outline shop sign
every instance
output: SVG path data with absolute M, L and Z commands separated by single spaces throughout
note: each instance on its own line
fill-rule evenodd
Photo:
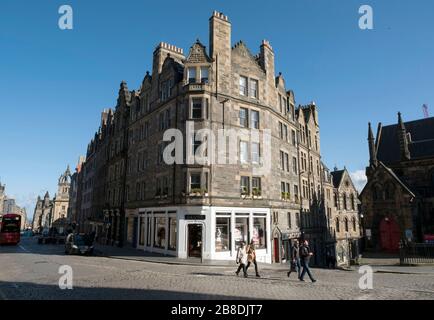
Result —
M 185 215 L 185 220 L 205 220 L 206 218 L 206 216 L 204 215 Z

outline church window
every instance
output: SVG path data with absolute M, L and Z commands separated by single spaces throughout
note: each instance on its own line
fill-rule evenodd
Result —
M 345 210 L 349 209 L 347 207 L 347 196 L 344 192 L 343 197 L 343 202 L 344 210 Z

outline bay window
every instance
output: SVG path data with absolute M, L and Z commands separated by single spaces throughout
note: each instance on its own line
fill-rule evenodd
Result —
M 209 79 L 209 68 L 207 67 L 201 67 L 201 83 L 208 83 Z
M 194 98 L 192 99 L 191 118 L 196 119 L 202 119 L 202 99 L 200 98 Z
M 188 75 L 187 74 L 188 79 L 188 83 L 190 84 L 192 84 L 196 83 L 196 67 L 191 67 L 187 69 Z

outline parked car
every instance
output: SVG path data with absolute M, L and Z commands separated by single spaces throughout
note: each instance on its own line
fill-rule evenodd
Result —
M 83 235 L 76 234 L 70 233 L 66 238 L 65 245 L 65 254 L 76 254 L 91 255 L 93 252 L 94 246 L 93 248 L 93 243 L 92 243 L 87 242 Z

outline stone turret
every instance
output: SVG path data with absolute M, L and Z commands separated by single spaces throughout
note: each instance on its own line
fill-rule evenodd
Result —
M 171 44 L 164 42 L 160 42 L 156 47 L 153 54 L 152 82 L 152 86 L 151 101 L 153 101 L 157 99 L 159 95 L 159 76 L 162 71 L 162 69 L 164 62 L 168 56 L 178 61 L 183 61 L 185 58 L 184 54 L 183 49 Z
M 402 119 L 401 114 L 402 113 L 398 112 L 398 129 L 397 131 L 400 149 L 401 160 L 409 160 L 412 158 L 411 157 L 408 144 L 409 144 L 408 138 L 405 126 Z
M 368 128 L 368 142 L 369 146 L 370 162 L 370 166 L 377 166 L 377 156 L 376 152 L 375 143 L 374 137 L 371 125 L 371 124 L 369 121 Z

